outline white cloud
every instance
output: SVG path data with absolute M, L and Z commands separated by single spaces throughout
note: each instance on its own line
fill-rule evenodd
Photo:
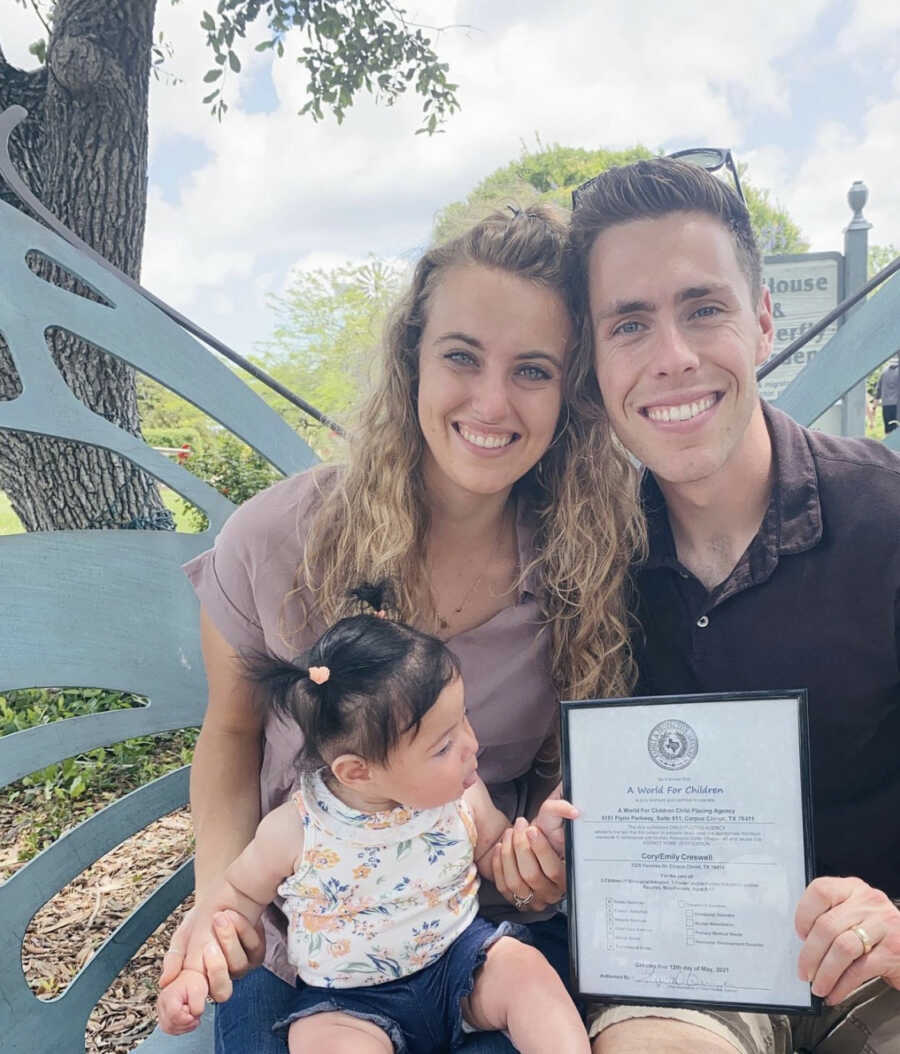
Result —
M 28 52 L 28 48 L 39 39 L 46 39 L 46 32 L 32 9 L 8 1 L 4 4 L 2 35 L 0 42 L 7 62 L 22 69 L 29 70 L 36 68 L 37 60 Z
M 340 128 L 331 117 L 318 125 L 296 113 L 306 100 L 306 74 L 294 60 L 303 41 L 289 34 L 283 60 L 252 50 L 260 32 L 238 48 L 245 71 L 224 85 L 231 110 L 219 124 L 200 100 L 210 89 L 201 79 L 212 63 L 197 5 L 158 0 L 156 28 L 175 49 L 167 67 L 182 83 L 151 82 L 151 181 L 143 274 L 147 286 L 240 347 L 266 336 L 272 323 L 265 295 L 284 288 L 293 267 L 331 266 L 374 253 L 410 260 L 428 240 L 434 214 L 449 202 L 463 198 L 479 180 L 535 143 L 621 148 L 639 142 L 653 149 L 706 144 L 734 146 L 755 184 L 770 187 L 818 249 L 837 249 L 848 217 L 846 190 L 859 177 L 871 188 L 872 241 L 900 243 L 900 185 L 895 176 L 900 153 L 900 6 L 880 0 L 858 0 L 838 11 L 829 0 L 718 0 L 610 0 L 602 4 L 555 0 L 406 0 L 409 22 L 446 29 L 434 35 L 441 58 L 450 63 L 463 108 L 436 138 L 412 135 L 421 122 L 420 99 L 410 95 L 388 109 L 362 95 Z M 33 67 L 26 47 L 43 32 L 32 12 L 6 0 L 1 41 L 10 62 Z M 269 114 L 244 112 L 253 76 L 270 68 L 276 108 Z M 838 112 L 833 87 L 839 80 L 844 108 Z M 824 103 L 814 109 L 819 83 Z
M 210 293 L 220 287 L 243 306 L 234 323 L 248 340 L 268 329 L 263 284 L 282 289 L 295 261 L 345 261 L 373 252 L 386 255 L 412 254 L 427 241 L 434 213 L 535 141 L 586 147 L 644 145 L 672 149 L 693 143 L 738 146 L 756 184 L 770 187 L 818 248 L 836 248 L 847 217 L 844 197 L 852 179 L 864 177 L 872 188 L 873 240 L 900 242 L 889 217 L 900 216 L 893 173 L 900 148 L 896 105 L 900 80 L 884 79 L 883 98 L 870 101 L 857 133 L 822 113 L 813 135 L 793 135 L 792 54 L 809 43 L 829 0 L 798 0 L 787 6 L 760 0 L 686 0 L 678 5 L 656 0 L 587 5 L 573 0 L 495 0 L 490 6 L 470 0 L 429 0 L 408 5 L 410 20 L 429 26 L 455 26 L 440 33 L 437 46 L 459 88 L 462 110 L 449 121 L 444 134 L 431 138 L 411 134 L 420 122 L 418 97 L 405 98 L 389 109 L 361 97 L 340 128 L 331 118 L 318 125 L 295 114 L 306 100 L 304 71 L 293 61 L 301 41 L 288 37 L 288 54 L 271 66 L 278 107 L 274 113 L 248 115 L 241 110 L 239 78 L 230 83 L 232 111 L 217 125 L 200 102 L 210 58 L 194 7 L 159 4 L 158 21 L 177 50 L 174 66 L 186 81 L 176 88 L 155 84 L 152 93 L 152 143 L 157 158 L 178 135 L 192 137 L 210 152 L 210 161 L 183 177 L 178 207 L 167 204 L 157 189 L 151 192 L 144 273 L 147 283 L 185 308 L 213 317 Z M 895 6 L 859 0 L 841 32 L 820 54 L 859 54 L 896 22 Z M 245 47 L 240 55 L 250 73 L 272 60 Z M 805 159 L 791 145 L 792 136 L 813 142 Z
M 749 180 L 755 186 L 766 188 L 782 188 L 792 172 L 792 164 L 787 151 L 782 147 L 772 143 L 742 151 L 740 157 L 741 163 L 746 163 Z M 773 195 L 778 199 L 783 193 L 779 190 Z
M 853 214 L 846 202 L 846 194 L 854 180 L 862 180 L 869 187 L 870 197 L 863 214 L 874 225 L 869 235 L 870 243 L 900 245 L 900 186 L 896 178 L 897 159 L 900 154 L 900 93 L 889 101 L 873 104 L 864 114 L 859 132 L 853 132 L 845 126 L 832 122 L 823 123 L 809 157 L 786 179 L 785 202 L 795 217 L 803 217 L 802 223 L 814 250 L 840 249 L 842 230 Z
M 848 22 L 841 31 L 837 40 L 837 48 L 846 55 L 875 50 L 880 51 L 888 47 L 896 57 L 900 52 L 900 6 L 885 0 L 856 0 Z

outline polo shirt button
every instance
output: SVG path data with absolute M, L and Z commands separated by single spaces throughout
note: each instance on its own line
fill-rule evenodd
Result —
M 709 619 L 707 615 L 704 615 L 697 619 L 696 625 L 700 628 L 706 628 L 709 623 Z

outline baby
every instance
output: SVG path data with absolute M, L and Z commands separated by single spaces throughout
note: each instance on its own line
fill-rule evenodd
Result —
M 196 1028 L 209 991 L 202 950 L 212 939 L 212 914 L 232 908 L 254 923 L 278 893 L 288 920 L 288 953 L 301 981 L 291 1015 L 272 1026 L 286 1036 L 291 1054 L 320 1050 L 381 1054 L 394 1050 L 420 1054 L 459 1046 L 468 1030 L 506 1030 L 516 1049 L 527 1054 L 589 1054 L 589 1043 L 580 1016 L 554 969 L 528 941 L 527 929 L 507 923 L 495 925 L 478 916 L 479 871 L 490 877 L 489 853 L 508 825 L 477 775 L 477 740 L 468 722 L 458 662 L 442 641 L 383 615 L 384 587 L 366 587 L 353 593 L 374 611 L 345 618 L 326 631 L 304 659 L 289 664 L 261 657 L 248 664 L 248 675 L 262 686 L 268 705 L 300 726 L 304 737 L 299 791 L 261 820 L 254 839 L 228 868 L 219 891 L 208 899 L 194 925 L 182 972 L 159 993 L 160 1027 L 175 1035 Z M 578 816 L 571 803 L 548 798 L 533 823 L 561 850 L 563 821 Z

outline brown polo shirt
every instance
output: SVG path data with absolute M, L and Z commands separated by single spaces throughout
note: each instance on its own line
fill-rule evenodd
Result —
M 856 875 L 895 898 L 900 896 L 900 457 L 878 443 L 808 431 L 764 402 L 763 407 L 773 446 L 775 484 L 761 528 L 728 578 L 710 592 L 678 561 L 662 494 L 651 473 L 644 476 L 643 499 L 650 526 L 650 556 L 637 573 L 641 630 L 635 644 L 641 673 L 639 695 L 806 688 L 808 692 L 817 874 Z

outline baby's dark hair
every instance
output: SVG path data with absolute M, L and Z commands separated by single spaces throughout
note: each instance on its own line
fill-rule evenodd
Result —
M 415 731 L 444 688 L 459 674 L 459 662 L 442 641 L 390 617 L 393 599 L 389 584 L 383 583 L 358 587 L 347 594 L 359 602 L 362 612 L 343 618 L 327 630 L 306 653 L 289 663 L 264 655 L 244 656 L 245 675 L 260 688 L 265 706 L 296 722 L 304 734 L 304 746 L 298 761 L 303 769 L 317 769 L 344 753 L 356 754 L 370 762 L 384 764 L 404 733 Z

